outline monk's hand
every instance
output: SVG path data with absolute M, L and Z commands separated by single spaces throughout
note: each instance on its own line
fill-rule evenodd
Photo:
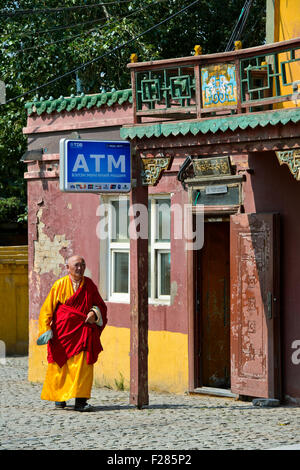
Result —
M 91 323 L 89 324 L 95 323 L 96 319 L 96 315 L 95 315 L 94 311 L 90 310 L 92 311 L 89 311 L 86 318 L 85 323 Z

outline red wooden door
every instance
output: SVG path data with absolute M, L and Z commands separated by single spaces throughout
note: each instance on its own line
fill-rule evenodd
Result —
M 266 398 L 280 398 L 281 394 L 280 389 L 280 348 L 279 313 L 279 215 L 270 213 L 264 214 L 238 214 L 231 216 L 230 231 L 230 264 L 231 286 L 231 388 L 232 392 L 243 395 Z

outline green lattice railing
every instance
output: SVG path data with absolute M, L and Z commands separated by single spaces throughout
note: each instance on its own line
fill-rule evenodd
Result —
M 151 110 L 156 108 L 157 104 L 164 104 L 164 109 L 168 109 L 175 106 L 188 107 L 194 103 L 195 93 L 195 86 L 194 67 L 175 67 L 156 71 L 146 71 L 136 74 L 136 94 L 137 106 L 140 111 L 145 104 Z
M 300 38 L 292 40 L 254 48 L 235 51 L 227 53 L 204 55 L 144 63 L 135 63 L 129 64 L 132 75 L 132 83 L 136 122 L 143 116 L 163 116 L 186 118 L 220 114 L 249 112 L 270 109 L 277 103 L 300 99 L 298 88 L 300 84 Z
M 291 48 L 284 53 L 289 56 L 288 60 L 283 60 L 281 50 L 275 53 L 258 55 L 253 58 L 243 59 L 240 60 L 241 85 L 242 101 L 244 103 L 248 101 L 261 100 L 263 104 L 268 101 L 276 102 L 279 97 L 281 102 L 284 98 L 288 98 L 296 91 L 298 91 L 298 83 L 300 83 L 300 68 L 293 71 L 289 69 L 298 62 L 300 62 L 300 55 L 297 57 L 298 48 Z M 292 86 L 292 93 L 289 92 Z M 247 93 L 249 97 L 247 99 Z

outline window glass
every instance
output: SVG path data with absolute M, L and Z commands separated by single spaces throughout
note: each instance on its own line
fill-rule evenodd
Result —
M 114 293 L 128 293 L 128 285 L 129 263 L 129 253 L 125 252 L 113 252 L 114 260 L 114 284 L 113 289 Z
M 159 253 L 160 263 L 160 295 L 170 295 L 170 252 L 166 253 Z
M 170 241 L 170 199 L 157 199 L 156 202 L 156 235 L 155 237 L 156 241 Z
M 128 227 L 129 229 L 129 218 L 128 214 L 129 208 L 129 201 L 125 199 L 121 199 L 117 201 L 111 201 L 111 242 L 128 242 L 129 240 Z
M 110 231 L 109 258 L 110 286 L 109 288 L 111 299 L 117 301 L 129 301 L 129 255 L 130 251 L 129 232 L 129 199 L 122 197 L 117 200 L 110 200 Z
M 148 277 L 148 290 L 150 299 L 154 300 L 159 299 L 166 301 L 168 296 L 170 295 L 170 227 L 171 221 L 170 198 L 166 197 L 159 197 L 152 196 L 149 201 L 149 206 L 148 210 L 149 218 L 149 242 Z

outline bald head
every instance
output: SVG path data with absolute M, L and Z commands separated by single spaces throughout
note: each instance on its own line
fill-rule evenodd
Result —
M 66 267 L 68 271 L 68 273 L 73 280 L 78 281 L 82 279 L 84 274 L 85 268 L 86 266 L 85 261 L 81 256 L 77 255 L 72 255 L 74 256 L 69 257 L 66 263 Z
M 75 261 L 76 262 L 79 260 L 84 262 L 84 258 L 82 256 L 78 255 L 75 255 L 77 254 L 71 256 L 67 259 L 66 264 L 67 265 L 68 265 L 73 262 Z

